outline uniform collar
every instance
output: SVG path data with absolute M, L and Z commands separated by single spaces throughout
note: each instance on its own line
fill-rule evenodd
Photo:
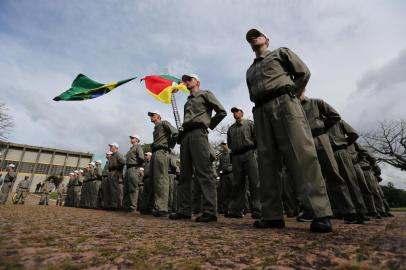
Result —
M 262 60 L 272 52 L 268 50 L 265 51 L 265 52 L 260 55 L 260 56 L 255 58 L 254 61 L 254 63 Z
M 203 89 L 202 91 L 201 88 L 198 92 L 194 93 L 190 92 L 190 96 L 189 94 L 188 99 L 191 98 L 196 97 L 201 94 L 202 94 Z
M 309 99 L 306 95 L 305 98 L 302 100 L 301 101 L 302 104 L 306 103 L 310 101 L 310 97 Z

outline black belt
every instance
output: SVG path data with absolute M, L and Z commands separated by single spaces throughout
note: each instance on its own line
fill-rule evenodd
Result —
M 183 127 L 183 132 L 185 133 L 199 129 L 203 130 L 207 132 L 208 132 L 207 130 L 207 126 L 202 123 L 191 123 L 193 124 L 189 124 Z
M 223 176 L 228 175 L 232 173 L 232 171 L 230 172 L 225 172 L 224 174 L 224 171 L 221 175 Z
M 135 167 L 137 168 L 141 168 L 141 166 L 137 165 L 127 165 L 127 169 Z
M 241 150 L 235 152 L 231 152 L 231 155 L 239 155 L 243 154 L 247 152 L 255 149 L 255 146 L 249 146 L 247 147 L 246 147 Z
M 156 147 L 158 148 L 154 148 L 152 151 L 153 153 L 157 151 L 162 150 L 169 152 L 172 150 L 168 147 Z
M 332 148 L 334 152 L 345 149 L 347 149 L 347 145 L 342 145 L 338 146 L 332 145 Z
M 294 86 L 288 85 L 278 89 L 267 91 L 261 99 L 262 100 L 255 101 L 255 106 L 260 106 L 266 103 L 271 100 L 275 99 L 286 94 L 293 98 L 296 97 L 296 89 Z

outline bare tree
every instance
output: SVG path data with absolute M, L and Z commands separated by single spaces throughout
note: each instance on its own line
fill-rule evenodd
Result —
M 11 132 L 13 130 L 14 124 L 14 120 L 12 116 L 10 115 L 9 115 L 7 106 L 6 106 L 5 102 L 4 102 L 0 100 L 0 140 L 4 140 L 8 138 L 8 136 Z
M 375 154 L 379 161 L 384 162 L 402 170 L 406 170 L 406 120 L 401 119 L 397 121 L 387 121 L 379 122 L 379 125 L 377 129 L 367 132 L 361 135 L 365 143 Z
M 213 130 L 220 135 L 227 135 L 227 132 L 229 128 L 232 124 L 232 123 L 227 122 L 225 123 L 221 123 Z

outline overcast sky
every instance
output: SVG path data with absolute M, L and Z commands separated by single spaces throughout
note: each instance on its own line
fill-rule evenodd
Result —
M 123 153 L 129 149 L 128 134 L 140 133 L 144 142 L 151 142 L 153 126 L 146 115 L 147 110 L 158 108 L 166 119 L 174 122 L 170 106 L 162 104 L 153 99 L 138 80 L 131 82 L 100 98 L 83 102 L 56 102 L 51 99 L 68 88 L 77 74 L 82 73 L 99 82 L 110 82 L 131 77 L 170 72 L 176 76 L 191 72 L 199 74 L 203 89 L 212 90 L 227 109 L 234 105 L 242 105 L 250 118 L 252 105 L 249 100 L 245 80 L 245 73 L 254 56 L 245 39 L 246 30 L 259 27 L 271 40 L 270 48 L 288 47 L 298 54 L 308 65 L 312 74 L 307 90 L 308 96 L 322 98 L 335 107 L 350 124 L 361 131 L 373 128 L 379 120 L 406 118 L 406 80 L 406 1 L 401 1 L 230 1 L 114 1 L 82 0 L 75 1 L 49 0 L 23 1 L 1 0 L 0 5 L 0 96 L 7 104 L 17 124 L 9 141 L 20 143 L 90 152 L 101 158 L 109 142 L 117 141 Z M 395 182 L 397 186 L 406 188 L 405 174 L 384 166 L 385 180 Z M 180 92 L 177 96 L 178 106 L 182 109 L 187 95 Z M 232 121 L 230 114 L 225 121 Z

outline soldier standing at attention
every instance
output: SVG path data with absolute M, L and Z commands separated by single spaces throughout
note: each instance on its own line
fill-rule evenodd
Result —
M 323 175 L 326 181 L 327 191 L 328 192 L 333 213 L 337 217 L 344 217 L 345 223 L 357 223 L 355 207 L 351 198 L 350 192 L 345 180 L 340 176 L 339 167 L 335 158 L 334 154 L 327 131 L 342 119 L 334 108 L 324 101 L 320 99 L 309 98 L 305 96 L 305 88 L 299 94 L 302 106 L 304 110 L 311 129 L 318 157 L 322 170 Z
M 151 197 L 152 201 L 151 204 L 153 208 L 153 216 L 157 217 L 166 216 L 168 213 L 169 185 L 169 178 L 168 174 L 169 166 L 169 157 L 171 150 L 176 144 L 178 134 L 178 130 L 171 125 L 168 121 L 161 119 L 161 115 L 159 111 L 148 112 L 151 122 L 155 125 L 153 133 L 153 142 L 151 146 L 152 153 L 150 177 L 153 184 L 153 194 Z
M 1 189 L 0 192 L 0 204 L 5 204 L 7 201 L 9 194 L 9 193 L 12 189 L 14 181 L 15 182 L 17 174 L 16 173 L 14 170 L 15 169 L 15 165 L 13 164 L 9 164 L 7 167 L 7 173 L 3 180 L 3 184 Z
M 355 130 L 348 124 L 344 121 L 340 120 L 328 130 L 330 140 L 334 153 L 335 158 L 337 162 L 340 174 L 346 182 L 356 211 L 356 217 L 355 221 L 348 221 L 347 223 L 363 224 L 365 219 L 365 215 L 367 212 L 366 206 L 359 186 L 357 177 L 356 172 L 353 165 L 351 154 L 347 151 L 347 147 L 354 143 L 359 136 Z
M 98 204 L 99 194 L 101 186 L 103 169 L 102 169 L 101 165 L 102 163 L 100 159 L 95 162 L 95 166 L 93 172 L 92 185 L 91 183 L 90 195 L 91 199 L 90 200 L 90 207 L 95 209 L 99 207 Z
M 310 77 L 310 71 L 304 63 L 297 55 L 287 48 L 280 48 L 272 51 L 268 50 L 269 40 L 265 35 L 256 29 L 250 29 L 246 35 L 246 39 L 257 57 L 247 71 L 246 79 L 251 101 L 255 103 L 253 112 L 257 142 L 259 171 L 261 191 L 262 219 L 254 222 L 254 226 L 258 228 L 282 228 L 286 226 L 283 217 L 283 207 L 281 199 L 282 187 L 281 183 L 282 159 L 292 176 L 293 186 L 305 212 L 310 213 L 314 218 L 309 229 L 316 232 L 332 232 L 330 217 L 332 213 L 329 200 L 309 125 L 299 100 L 296 96 L 297 90 L 304 89 Z
M 247 185 L 248 187 L 250 196 L 249 196 L 252 219 L 261 219 L 260 186 L 256 153 L 256 138 L 254 128 L 254 122 L 243 118 L 244 113 L 241 107 L 233 107 L 231 110 L 235 119 L 235 123 L 229 127 L 227 134 L 227 143 L 231 150 L 233 173 L 233 181 L 231 195 L 230 209 L 227 217 L 236 218 L 243 218 L 243 211 L 246 199 Z
M 52 190 L 53 185 L 51 183 L 49 179 L 46 179 L 44 182 L 42 190 L 42 194 L 40 200 L 39 205 L 48 205 L 49 203 L 49 194 Z
M 102 175 L 102 180 L 101 187 L 99 191 L 98 207 L 102 209 L 107 209 L 107 205 L 111 205 L 110 198 L 110 197 L 108 193 L 109 187 L 109 161 L 113 152 L 109 151 L 107 152 L 106 153 L 106 162 L 103 168 Z
M 58 206 L 62 206 L 64 204 L 66 195 L 66 189 L 65 184 L 61 183 L 58 187 L 57 192 L 57 200 L 56 205 Z
M 123 156 L 119 151 L 119 146 L 116 142 L 112 142 L 114 143 L 109 144 L 110 150 L 112 154 L 109 160 L 109 181 L 107 193 L 106 195 L 110 197 L 110 204 L 106 207 L 112 210 L 122 210 L 123 190 L 123 169 L 126 162 Z
M 217 221 L 217 195 L 215 175 L 212 166 L 210 145 L 208 139 L 208 128 L 213 129 L 225 118 L 227 114 L 224 108 L 212 92 L 200 89 L 200 78 L 195 74 L 187 74 L 182 76 L 182 80 L 186 85 L 190 92 L 190 94 L 184 107 L 184 121 L 182 127 L 182 133 L 179 137 L 180 147 L 180 162 L 181 166 L 180 179 L 178 185 L 178 212 L 173 214 L 168 218 L 177 220 L 182 219 L 190 219 L 192 214 L 191 191 L 192 175 L 194 176 L 202 191 L 203 199 L 203 204 L 202 215 L 196 218 L 196 222 L 208 222 Z M 217 113 L 212 116 L 213 111 Z
M 221 143 L 222 149 L 219 159 L 219 164 L 220 186 L 218 192 L 218 201 L 219 213 L 228 214 L 233 180 L 233 174 L 232 165 L 230 157 L 230 150 L 226 140 Z
M 142 149 L 140 145 L 140 136 L 136 134 L 130 135 L 130 141 L 132 145 L 130 149 L 126 155 L 126 171 L 124 181 L 124 190 L 123 205 L 128 212 L 135 212 L 137 209 L 139 190 L 139 185 L 142 178 L 142 173 L 141 169 L 143 165 L 144 161 L 144 154 Z
M 25 176 L 23 180 L 18 184 L 17 188 L 17 192 L 16 201 L 13 203 L 17 204 L 19 203 L 24 204 L 25 199 L 28 194 L 30 185 L 29 176 Z
M 146 152 L 144 158 L 144 168 L 141 187 L 141 191 L 139 197 L 140 197 L 139 201 L 139 209 L 140 213 L 144 215 L 148 215 L 152 213 L 152 206 L 150 205 L 152 193 L 152 188 L 150 176 L 150 163 L 152 155 L 152 153 L 150 152 Z
M 65 202 L 64 206 L 67 206 L 72 207 L 73 205 L 73 199 L 74 193 L 73 189 L 74 181 L 74 172 L 70 172 L 72 173 L 69 173 L 69 180 L 67 186 L 67 193 Z

